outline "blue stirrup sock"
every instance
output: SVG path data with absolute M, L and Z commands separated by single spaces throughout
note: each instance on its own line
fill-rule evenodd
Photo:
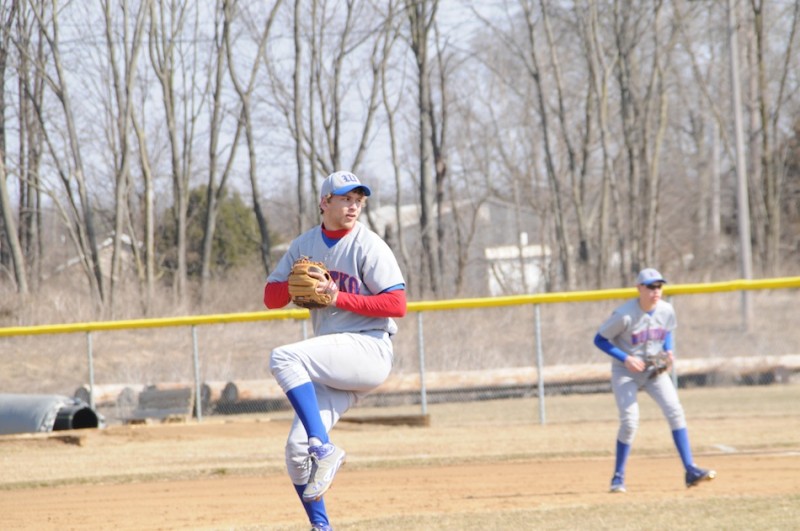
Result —
M 684 466 L 687 471 L 694 465 L 693 458 L 689 442 L 687 428 L 683 428 L 681 429 L 673 430 L 672 434 L 674 442 Z
M 316 437 L 324 444 L 329 442 L 328 436 L 320 415 L 318 403 L 313 383 L 308 382 L 285 392 L 288 398 L 305 429 L 309 438 Z
M 619 475 L 624 477 L 625 472 L 625 468 L 628 456 L 630 452 L 631 446 L 630 444 L 623 443 L 618 440 L 616 441 L 616 447 L 615 475 Z
M 309 522 L 313 525 L 323 523 L 329 526 L 329 522 L 324 501 L 322 498 L 318 501 L 307 502 L 303 500 L 303 493 L 307 485 L 294 485 L 296 491 L 303 505 L 309 519 Z

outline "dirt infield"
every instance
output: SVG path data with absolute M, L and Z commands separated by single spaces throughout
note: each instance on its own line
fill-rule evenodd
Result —
M 606 492 L 612 466 L 611 449 L 616 429 L 607 396 L 553 397 L 550 412 L 562 419 L 542 426 L 536 422 L 534 400 L 433 406 L 430 427 L 341 423 L 332 434 L 350 455 L 325 501 L 336 529 L 605 529 L 669 528 L 674 529 L 797 529 L 800 510 L 800 387 L 785 386 L 735 391 L 736 399 L 750 406 L 736 406 L 718 391 L 700 390 L 683 391 L 697 463 L 718 470 L 717 480 L 688 490 L 682 484 L 682 471 L 664 422 L 643 400 L 643 420 L 629 465 L 627 494 L 611 495 Z M 0 438 L 0 529 L 308 529 L 301 507 L 283 471 L 282 446 L 289 425 L 286 416 L 229 418 L 210 418 L 201 423 L 127 426 Z M 351 415 L 373 414 L 356 409 Z

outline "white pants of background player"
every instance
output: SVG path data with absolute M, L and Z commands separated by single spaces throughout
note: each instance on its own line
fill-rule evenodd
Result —
M 389 334 L 382 331 L 362 333 L 344 333 L 325 335 L 282 346 L 273 350 L 270 360 L 270 368 L 277 382 L 285 392 L 312 381 L 316 392 L 321 418 L 328 433 L 348 409 L 386 380 L 392 368 L 393 348 Z M 308 456 L 308 434 L 296 414 L 286 443 L 285 452 L 288 473 L 294 485 L 303 485 L 308 482 L 310 471 L 306 464 Z
M 687 427 L 684 411 L 678 397 L 677 391 L 667 371 L 650 380 L 648 372 L 633 373 L 619 363 L 612 366 L 612 375 L 611 382 L 619 413 L 620 424 L 617 440 L 630 446 L 638 429 L 640 413 L 637 398 L 637 392 L 642 389 L 655 400 L 673 431 Z

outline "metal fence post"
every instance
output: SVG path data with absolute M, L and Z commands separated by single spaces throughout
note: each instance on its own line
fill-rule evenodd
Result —
M 89 390 L 89 404 L 92 409 L 95 409 L 94 384 L 93 352 L 92 341 L 92 335 L 90 330 L 86 335 L 87 337 L 87 346 L 88 368 Z
M 541 337 L 540 309 L 540 305 L 534 305 L 535 321 L 535 338 L 538 382 L 537 387 L 539 406 L 539 412 L 540 424 L 542 425 L 546 424 L 545 403 L 544 377 L 543 370 L 543 357 Z
M 420 379 L 420 388 L 421 410 L 422 415 L 427 415 L 427 401 L 425 381 L 425 366 L 424 343 L 424 337 L 422 312 L 417 312 L 418 336 L 419 367 Z
M 195 411 L 198 422 L 202 422 L 202 405 L 200 377 L 198 348 L 196 326 L 197 325 L 192 325 L 191 329 L 192 333 L 193 353 L 194 374 L 195 392 Z

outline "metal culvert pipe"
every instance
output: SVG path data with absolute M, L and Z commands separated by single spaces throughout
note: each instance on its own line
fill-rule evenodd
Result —
M 63 406 L 58 410 L 53 427 L 53 431 L 66 430 L 96 428 L 99 426 L 99 419 L 97 414 L 86 404 L 80 404 L 76 405 L 71 405 Z
M 87 404 L 81 400 L 59 395 L 44 395 L 0 394 L 0 435 L 23 433 L 49 432 L 57 430 L 66 430 L 90 428 L 98 428 L 102 423 L 102 418 Z

